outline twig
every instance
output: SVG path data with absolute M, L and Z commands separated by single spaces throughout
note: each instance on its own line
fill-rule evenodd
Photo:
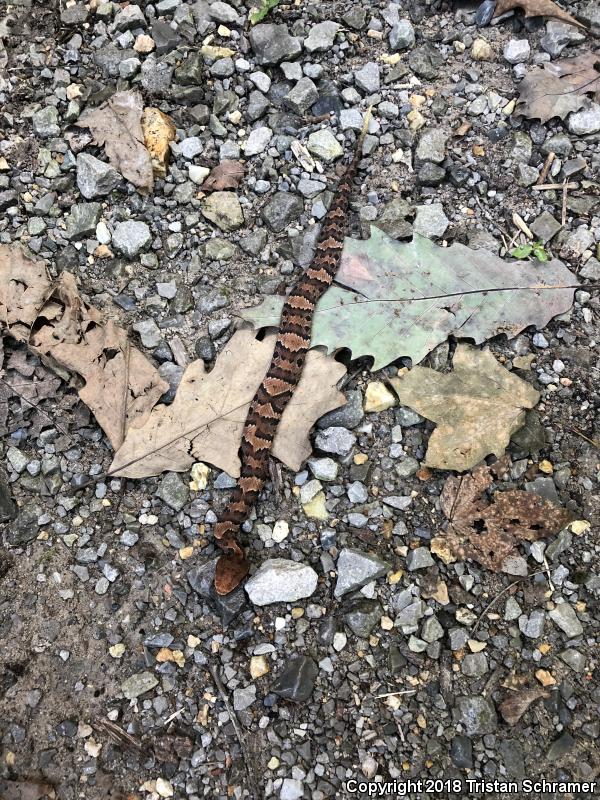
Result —
M 497 594 L 484 609 L 472 627 L 470 633 L 474 634 L 479 626 L 479 625 L 487 615 L 489 611 L 496 602 L 514 587 L 522 583 L 525 579 L 533 577 L 540 574 L 545 574 L 545 570 L 539 570 L 521 578 L 518 580 L 511 583 Z
M 545 181 L 551 166 L 555 158 L 555 152 L 549 152 L 537 182 L 537 186 L 544 183 Z
M 234 709 L 225 690 L 215 666 L 210 663 L 208 667 L 216 687 L 222 699 L 232 724 L 242 751 L 244 762 L 248 776 L 250 793 L 254 796 L 255 800 L 261 800 L 262 793 L 258 786 L 258 783 L 254 772 L 252 760 L 249 754 L 245 735 L 241 727 Z
M 402 691 L 383 693 L 384 694 L 375 695 L 376 699 L 384 698 L 394 696 L 398 696 L 402 695 L 413 694 L 417 692 L 417 690 L 402 690 Z
M 561 225 L 565 226 L 567 218 L 567 201 L 568 189 L 573 186 L 573 184 L 569 184 L 565 178 L 562 187 L 562 202 Z
M 397 719 L 396 721 L 396 725 L 398 730 L 399 736 L 402 742 L 403 743 L 407 742 L 406 741 L 405 737 L 401 724 Z
M 511 238 L 510 234 L 501 226 L 494 220 L 492 216 L 483 205 L 477 195 L 475 195 L 475 200 L 480 209 L 485 217 L 492 223 L 492 225 L 498 229 L 502 235 L 504 247 L 508 249 L 507 241 Z
M 545 554 L 543 555 L 543 561 L 547 578 L 551 591 L 554 592 L 556 587 L 554 585 L 550 573 L 550 568 Z
M 182 708 L 181 708 L 169 716 L 162 724 L 163 727 L 167 726 L 170 723 L 175 719 L 179 717 L 184 711 L 186 709 Z
M 111 721 L 101 718 L 93 721 L 92 725 L 97 729 L 101 729 L 116 743 L 131 750 L 143 753 L 147 752 L 146 747 L 136 738 Z
M 569 431 L 570 430 L 592 445 L 598 449 L 600 449 L 600 443 L 590 438 L 578 429 L 573 427 L 569 427 Z
M 575 189 L 579 188 L 579 184 L 575 182 L 568 182 L 564 181 L 563 183 L 553 183 L 537 185 L 531 186 L 532 190 L 537 191 L 563 189 L 566 183 L 567 188 L 571 189 Z
M 338 384 L 338 388 L 341 392 L 348 384 L 351 381 L 362 371 L 363 367 L 361 366 L 355 369 L 351 372 L 347 372 L 341 379 Z

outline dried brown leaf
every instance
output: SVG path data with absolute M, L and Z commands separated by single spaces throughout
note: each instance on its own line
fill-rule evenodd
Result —
M 172 119 L 157 108 L 148 107 L 143 110 L 141 122 L 145 145 L 150 156 L 154 175 L 163 179 L 166 175 L 170 151 L 170 142 L 176 138 L 176 129 Z
M 31 356 L 25 348 L 18 348 L 10 353 L 6 366 L 7 369 L 13 369 L 21 375 L 27 378 L 31 378 L 35 371 L 37 359 Z
M 11 781 L 0 779 L 0 796 L 1 800 L 44 800 L 56 797 L 55 790 L 51 785 L 41 781 Z
M 485 507 L 486 503 L 480 495 L 491 485 L 492 479 L 488 467 L 483 463 L 469 474 L 458 476 L 449 476 L 444 485 L 440 497 L 441 510 L 449 520 L 467 518 L 473 510 Z
M 71 151 L 75 154 L 82 152 L 85 148 L 93 142 L 94 138 L 89 131 L 81 131 L 69 130 L 65 132 L 64 137 L 69 144 Z
M 78 373 L 86 383 L 79 391 L 79 396 L 90 409 L 116 449 L 120 446 L 129 428 L 144 424 L 148 414 L 168 385 L 141 352 L 129 344 L 126 331 L 110 320 L 105 322 L 99 311 L 82 300 L 78 292 L 73 275 L 64 271 L 55 282 L 50 279 L 42 262 L 33 261 L 17 246 L 0 246 L 0 324 L 11 337 L 27 344 L 31 351 L 44 358 L 45 362 L 58 368 L 60 375 L 65 370 Z
M 173 761 L 177 758 L 189 758 L 193 749 L 193 743 L 191 739 L 185 736 L 167 734 L 160 736 L 152 736 L 151 743 L 153 752 L 157 760 L 164 763 L 165 762 Z
M 219 356 L 212 371 L 207 373 L 202 360 L 196 360 L 186 369 L 172 405 L 157 405 L 144 425 L 130 430 L 122 446 L 115 455 L 110 471 L 115 474 L 135 478 L 156 475 L 166 470 L 187 471 L 196 460 L 206 461 L 237 478 L 240 470 L 238 451 L 244 422 L 250 402 L 266 371 L 273 352 L 276 335 L 269 335 L 259 342 L 251 330 L 238 330 Z M 345 372 L 344 366 L 316 351 L 310 351 L 301 380 L 280 422 L 273 446 L 273 454 L 291 469 L 298 470 L 311 451 L 308 435 L 315 420 L 325 413 L 344 404 L 345 397 L 335 386 Z
M 502 716 L 507 723 L 512 726 L 516 724 L 534 702 L 541 698 L 549 696 L 543 688 L 535 687 L 523 689 L 509 694 L 503 702 L 499 706 L 499 710 Z
M 529 118 L 538 118 L 544 123 L 556 116 L 564 119 L 569 113 L 580 110 L 587 102 L 586 95 L 593 95 L 596 99 L 600 98 L 600 50 L 588 52 L 574 58 L 544 63 L 543 67 L 535 67 L 528 72 L 519 87 L 519 102 L 517 111 Z
M 143 103 L 140 92 L 123 91 L 116 93 L 99 107 L 86 110 L 77 121 L 76 126 L 89 128 L 97 144 L 103 146 L 110 162 L 122 175 L 142 192 L 150 192 L 153 188 L 153 173 L 151 159 L 146 147 L 141 122 Z
M 244 174 L 244 163 L 233 160 L 224 160 L 212 170 L 202 184 L 202 191 L 218 191 L 230 189 L 236 189 L 242 181 Z
M 512 434 L 522 426 L 525 419 L 525 409 L 533 408 L 539 398 L 539 393 L 529 384 L 500 365 L 491 352 L 466 345 L 459 345 L 454 355 L 452 372 L 444 374 L 431 369 L 417 366 L 401 377 L 392 379 L 392 384 L 402 402 L 438 425 L 430 437 L 426 458 L 427 467 L 463 471 L 476 465 L 486 456 L 492 453 L 499 457 L 503 454 Z
M 498 0 L 495 11 L 494 17 L 498 17 L 513 9 L 518 8 L 522 9 L 525 17 L 532 17 L 541 16 L 557 19 L 583 29 L 587 30 L 586 26 L 561 8 L 552 0 Z
M 19 246 L 0 245 L 0 273 L 2 277 L 0 284 L 0 324 L 21 334 L 13 337 L 21 340 L 25 339 L 47 297 L 50 282 L 43 262 L 31 260 Z
M 521 541 L 531 542 L 548 537 L 562 530 L 573 517 L 567 510 L 536 494 L 519 490 L 496 491 L 490 504 L 483 493 L 491 484 L 490 468 L 482 464 L 472 474 L 460 477 L 452 476 L 447 479 L 440 498 L 442 510 L 450 522 L 448 529 L 438 538 L 443 549 L 454 559 L 472 559 L 495 572 L 521 573 L 515 566 L 523 564 L 517 548 Z

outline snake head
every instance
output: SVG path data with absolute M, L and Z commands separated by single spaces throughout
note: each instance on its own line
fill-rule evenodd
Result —
M 218 595 L 227 595 L 239 586 L 248 573 L 250 566 L 242 554 L 234 553 L 220 556 L 217 562 L 214 581 L 215 589 Z
M 217 542 L 224 553 L 217 561 L 214 582 L 215 589 L 218 595 L 227 595 L 241 583 L 249 571 L 249 565 L 245 557 L 243 549 L 237 540 L 235 535 L 229 528 L 229 523 L 222 523 L 222 527 L 215 533 L 218 535 Z

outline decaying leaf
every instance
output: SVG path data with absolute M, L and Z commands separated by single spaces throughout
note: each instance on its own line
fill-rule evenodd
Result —
M 511 574 L 526 574 L 526 565 L 516 546 L 522 541 L 532 542 L 552 535 L 563 529 L 573 517 L 567 510 L 536 494 L 519 490 L 496 491 L 491 504 L 484 493 L 491 483 L 490 468 L 483 464 L 478 467 L 469 475 L 449 477 L 445 483 L 440 499 L 442 510 L 450 523 L 446 531 L 432 541 L 432 552 L 445 552 L 451 556 L 450 560 L 472 559 L 493 571 Z
M 312 346 L 323 345 L 329 352 L 349 347 L 354 358 L 371 354 L 374 359 L 373 369 L 377 370 L 404 355 L 418 363 L 450 334 L 472 338 L 477 344 L 501 332 L 512 338 L 530 324 L 541 328 L 554 316 L 570 309 L 577 278 L 558 260 L 552 260 L 542 267 L 531 261 L 505 261 L 486 251 L 470 249 L 457 242 L 445 249 L 416 234 L 411 242 L 398 242 L 373 225 L 369 240 L 346 239 L 342 259 L 335 285 L 327 291 L 316 308 L 312 337 Z M 241 315 L 257 328 L 278 325 L 284 298 L 271 295 L 257 307 Z
M 526 74 L 519 87 L 519 99 L 517 111 L 529 118 L 540 119 L 543 124 L 556 116 L 564 119 L 568 114 L 580 110 L 587 102 L 586 95 L 594 96 L 597 101 L 600 97 L 600 49 L 573 58 L 544 63 L 543 67 L 534 67 Z
M 244 163 L 233 160 L 224 160 L 212 170 L 203 183 L 202 188 L 203 191 L 218 191 L 237 188 L 242 180 L 244 175 Z
M 111 473 L 134 478 L 156 475 L 165 470 L 187 471 L 196 460 L 207 462 L 235 477 L 239 476 L 240 464 L 238 454 L 243 426 L 250 402 L 266 371 L 272 355 L 276 336 L 271 334 L 259 342 L 251 330 L 241 330 L 236 332 L 219 356 L 212 371 L 206 372 L 203 361 L 197 359 L 186 369 L 172 405 L 157 405 L 144 425 L 131 430 L 115 457 L 110 469 Z M 298 470 L 311 451 L 308 435 L 315 420 L 325 413 L 344 404 L 345 397 L 335 386 L 345 372 L 344 366 L 319 352 L 311 351 L 308 355 L 302 378 L 280 422 L 273 446 L 273 455 L 292 469 Z
M 0 778 L 0 796 L 1 800 L 51 800 L 56 797 L 55 789 L 50 785 L 42 781 L 9 781 Z
M 147 107 L 143 111 L 141 122 L 145 145 L 149 153 L 154 175 L 161 178 L 166 176 L 168 160 L 170 153 L 170 142 L 176 139 L 176 128 L 171 118 L 157 108 Z
M 13 396 L 17 396 L 23 400 L 26 407 L 29 403 L 31 408 L 41 400 L 51 397 L 56 397 L 56 393 L 60 385 L 60 379 L 44 367 L 34 355 L 30 354 L 23 348 L 18 348 L 11 352 L 6 365 L 6 370 L 1 378 L 5 387 L 13 391 Z
M 143 425 L 151 409 L 169 386 L 141 352 L 129 344 L 126 331 L 110 320 L 105 321 L 101 313 L 82 299 L 77 290 L 74 276 L 65 271 L 53 282 L 41 262 L 31 260 L 17 245 L 0 248 L 0 321 L 3 331 L 18 341 L 26 343 L 30 350 L 43 358 L 48 365 L 80 374 L 86 384 L 79 390 L 79 397 L 91 410 L 115 449 L 121 445 L 127 431 L 132 427 Z
M 525 17 L 534 17 L 541 16 L 550 18 L 554 18 L 581 28 L 587 30 L 586 26 L 577 20 L 571 15 L 565 11 L 552 0 L 497 0 L 494 17 L 498 17 L 513 9 L 518 8 L 522 9 Z
M 431 435 L 426 456 L 426 465 L 433 468 L 463 471 L 475 466 L 486 456 L 492 453 L 499 457 L 503 454 L 512 434 L 524 424 L 525 410 L 533 407 L 539 399 L 539 393 L 529 384 L 500 365 L 491 352 L 460 343 L 454 355 L 452 373 L 443 373 L 417 366 L 402 376 L 391 380 L 401 402 L 436 423 L 437 427 Z
M 298 140 L 295 140 L 291 142 L 290 148 L 293 154 L 305 171 L 312 172 L 317 167 L 312 156 L 306 147 Z
M 100 106 L 84 111 L 77 122 L 76 126 L 89 128 L 97 145 L 103 146 L 110 162 L 126 179 L 143 192 L 150 192 L 153 188 L 153 173 L 151 159 L 146 147 L 141 122 L 143 107 L 141 93 L 132 91 L 124 91 L 116 93 Z
M 166 734 L 161 736 L 157 735 L 152 735 L 151 740 L 152 750 L 157 760 L 164 763 L 174 761 L 176 757 L 180 759 L 185 758 L 189 758 L 193 750 L 193 741 L 189 737 Z
M 516 724 L 534 702 L 541 698 L 548 697 L 548 693 L 543 688 L 537 687 L 532 687 L 519 690 L 515 692 L 511 692 L 499 706 L 499 710 L 502 716 L 507 723 L 512 726 Z

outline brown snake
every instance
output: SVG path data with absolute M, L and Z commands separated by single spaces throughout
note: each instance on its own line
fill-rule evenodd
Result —
M 257 500 L 268 474 L 268 458 L 280 419 L 293 394 L 302 374 L 307 353 L 310 347 L 312 323 L 315 306 L 333 281 L 339 267 L 347 223 L 349 202 L 352 192 L 352 183 L 357 171 L 370 114 L 370 109 L 365 116 L 364 124 L 352 159 L 341 178 L 323 223 L 313 260 L 292 287 L 283 307 L 277 338 L 270 366 L 250 405 L 243 431 L 240 450 L 241 473 L 231 499 L 215 526 L 214 536 L 223 553 L 216 564 L 215 587 L 218 594 L 227 594 L 237 587 L 248 573 L 248 563 L 237 537 L 240 529 Z

